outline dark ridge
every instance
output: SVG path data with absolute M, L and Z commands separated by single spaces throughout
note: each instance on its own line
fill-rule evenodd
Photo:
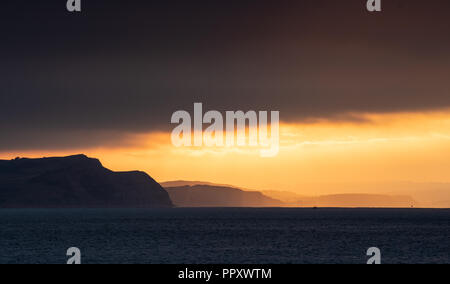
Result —
M 114 172 L 103 167 L 100 161 L 83 155 L 75 155 L 66 157 L 56 157 L 36 159 L 18 158 L 8 161 L 0 159 L 0 208 L 139 208 L 172 207 L 172 203 L 168 194 L 155 180 L 145 173 L 136 171 L 124 172 Z
M 244 191 L 240 189 L 231 187 L 207 185 L 185 185 L 187 186 L 175 187 L 165 187 L 175 205 L 181 207 L 281 207 L 285 205 L 283 202 L 269 197 L 260 192 L 254 191 Z

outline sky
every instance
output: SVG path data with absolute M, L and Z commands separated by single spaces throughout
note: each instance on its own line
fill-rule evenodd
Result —
M 94 0 L 84 1 L 82 14 L 65 12 L 66 0 L 32 1 L 5 1 L 0 7 L 0 133 L 0 158 L 35 157 L 84 153 L 98 158 L 112 170 L 144 170 L 159 181 L 180 179 L 204 180 L 253 188 L 283 189 L 305 193 L 329 193 L 338 190 L 330 186 L 312 190 L 305 187 L 307 183 L 393 182 L 450 183 L 450 90 L 448 79 L 450 72 L 450 21 L 448 17 L 450 2 L 446 0 L 383 0 L 383 12 L 372 14 L 366 11 L 365 1 L 297 0 L 190 0 L 143 1 Z M 174 148 L 170 141 L 171 115 L 178 110 L 193 111 L 194 102 L 202 102 L 205 109 L 222 111 L 253 110 L 280 111 L 280 153 L 275 157 L 263 160 L 253 148 Z

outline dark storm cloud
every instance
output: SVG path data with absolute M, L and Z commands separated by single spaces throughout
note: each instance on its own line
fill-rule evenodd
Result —
M 365 11 L 365 0 L 334 1 L 330 0 L 299 1 L 235 0 L 200 0 L 128 1 L 84 0 L 82 14 L 70 14 L 65 11 L 65 0 L 29 1 L 2 1 L 0 16 L 0 102 L 2 109 L 0 113 L 0 149 L 32 149 L 93 146 L 111 142 L 119 132 L 143 132 L 169 129 L 171 113 L 180 109 L 192 110 L 193 102 L 203 102 L 207 109 L 230 110 L 280 110 L 282 121 L 299 121 L 318 119 L 359 119 L 352 113 L 407 111 L 419 111 L 450 107 L 450 90 L 448 79 L 450 72 L 450 19 L 450 0 L 399 0 L 383 1 L 383 13 L 372 15 Z

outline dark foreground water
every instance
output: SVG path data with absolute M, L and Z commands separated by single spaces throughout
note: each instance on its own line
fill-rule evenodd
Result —
M 63 263 L 67 261 L 66 252 L 69 247 L 78 247 L 82 251 L 82 263 L 124 263 L 225 264 L 229 263 L 246 264 L 303 263 L 365 263 L 368 258 L 365 253 L 369 247 L 381 248 L 383 263 L 450 263 L 450 210 L 391 209 L 180 209 L 144 210 L 0 210 L 0 263 Z

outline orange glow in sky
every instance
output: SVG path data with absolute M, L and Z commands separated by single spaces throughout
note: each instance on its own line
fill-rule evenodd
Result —
M 100 159 L 104 166 L 116 171 L 139 170 L 145 171 L 158 181 L 181 180 L 197 180 L 236 185 L 246 188 L 288 190 L 304 194 L 327 193 L 337 193 L 339 189 L 331 187 L 308 189 L 305 184 L 411 181 L 412 182 L 450 182 L 450 111 L 440 112 L 381 114 L 362 115 L 363 122 L 341 122 L 319 121 L 312 123 L 280 124 L 280 150 L 278 156 L 271 158 L 260 157 L 258 148 L 245 147 L 221 148 L 194 147 L 184 148 L 176 148 L 171 144 L 170 133 L 154 133 L 138 135 L 132 138 L 134 146 L 85 149 L 76 149 L 64 151 L 2 153 L 1 158 L 8 159 L 18 156 L 25 157 L 59 156 L 83 153 Z

